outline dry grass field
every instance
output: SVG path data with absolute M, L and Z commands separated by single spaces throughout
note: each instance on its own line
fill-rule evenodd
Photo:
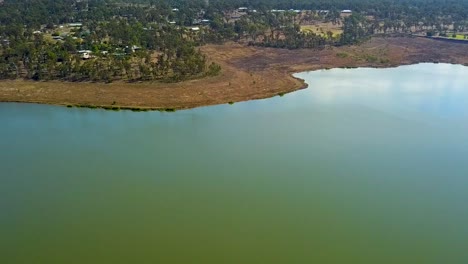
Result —
M 318 23 L 307 25 L 301 25 L 301 31 L 305 32 L 309 32 L 321 35 L 326 35 L 328 31 L 332 32 L 334 37 L 336 37 L 342 33 L 342 25 L 336 24 L 334 24 L 330 22 L 327 23 L 323 22 L 318 22 Z

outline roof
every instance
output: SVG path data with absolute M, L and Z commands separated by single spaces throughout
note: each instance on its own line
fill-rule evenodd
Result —
M 80 23 L 69 23 L 68 26 L 73 27 L 80 27 L 84 24 Z
M 341 13 L 352 13 L 352 10 L 342 10 Z

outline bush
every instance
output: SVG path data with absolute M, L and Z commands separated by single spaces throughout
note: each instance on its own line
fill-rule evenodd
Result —
M 390 62 L 391 61 L 387 58 L 381 58 L 380 61 L 380 63 L 385 64 Z
M 348 54 L 343 52 L 340 52 L 336 54 L 337 57 L 342 58 L 347 58 L 349 55 Z
M 377 60 L 379 59 L 375 56 L 371 55 L 367 55 L 365 59 L 367 62 L 371 62 L 371 63 L 379 61 Z
M 221 70 L 221 66 L 213 62 L 208 66 L 208 68 L 207 75 L 210 76 L 215 76 L 219 74 Z

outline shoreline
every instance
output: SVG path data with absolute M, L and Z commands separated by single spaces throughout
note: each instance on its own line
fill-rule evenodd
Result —
M 336 68 L 355 68 L 359 67 L 380 68 L 388 68 L 421 63 L 444 63 L 468 65 L 468 52 L 466 44 L 439 41 L 425 38 L 405 37 L 377 37 L 357 46 L 333 47 L 320 50 L 299 49 L 291 50 L 253 47 L 232 43 L 205 46 L 200 49 L 212 60 L 222 66 L 222 72 L 218 76 L 186 81 L 179 83 L 153 83 L 147 82 L 135 83 L 115 82 L 110 84 L 98 83 L 74 83 L 55 81 L 39 82 L 19 80 L 0 81 L 0 102 L 32 103 L 58 105 L 68 107 L 102 108 L 107 110 L 156 111 L 172 111 L 219 104 L 231 104 L 237 102 L 269 98 L 307 88 L 307 84 L 301 79 L 294 77 L 294 73 Z

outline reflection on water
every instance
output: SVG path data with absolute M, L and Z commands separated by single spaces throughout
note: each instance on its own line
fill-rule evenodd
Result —
M 466 67 L 460 65 L 440 64 L 436 65 L 430 64 L 420 64 L 416 66 L 404 66 L 393 69 L 377 69 L 361 68 L 348 71 L 341 69 L 324 70 L 312 73 L 303 73 L 295 74 L 296 77 L 306 79 L 313 91 L 307 96 L 312 102 L 331 105 L 344 104 L 359 104 L 390 112 L 396 112 L 395 107 L 400 111 L 419 111 L 425 114 L 433 114 L 445 117 L 466 116 L 468 112 L 466 101 L 468 94 L 466 87 L 466 81 L 463 77 L 466 73 Z
M 390 69 L 339 69 L 296 74 L 310 83 L 309 89 L 270 99 L 167 113 L 90 110 L 26 104 L 0 104 L 0 263 L 464 263 L 468 262 L 466 247 L 468 212 L 468 178 L 468 103 L 468 67 L 443 64 L 420 64 Z

